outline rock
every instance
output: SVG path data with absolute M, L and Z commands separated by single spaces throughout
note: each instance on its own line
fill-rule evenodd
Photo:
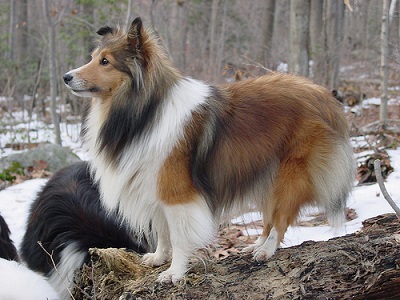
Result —
M 69 149 L 55 144 L 42 144 L 35 148 L 22 153 L 14 154 L 8 156 L 2 159 L 0 163 L 0 169 L 1 171 L 9 167 L 12 162 L 18 162 L 26 168 L 35 165 L 35 162 L 42 160 L 48 164 L 47 171 L 54 172 L 61 168 L 76 162 L 80 161 L 80 158 L 76 155 Z

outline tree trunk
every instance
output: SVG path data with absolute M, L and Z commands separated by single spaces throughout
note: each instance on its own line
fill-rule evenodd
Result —
M 28 18 L 28 5 L 27 0 L 17 0 L 17 19 L 16 42 L 16 54 L 17 63 L 20 68 L 23 68 L 24 62 L 26 61 L 28 48 L 28 28 L 27 24 Z
M 381 27 L 381 37 L 380 41 L 381 59 L 380 67 L 381 83 L 381 101 L 379 119 L 382 127 L 384 128 L 386 124 L 387 118 L 387 113 L 388 91 L 388 27 L 389 19 L 388 21 L 389 4 L 389 0 L 383 0 L 383 5 Z
M 274 26 L 275 4 L 276 0 L 265 0 L 264 17 L 263 29 L 262 34 L 262 52 L 260 62 L 264 64 L 267 68 L 271 69 L 273 67 L 273 63 L 271 60 L 271 56 L 272 42 L 274 30 Z
M 14 61 L 15 57 L 15 39 L 16 33 L 15 35 L 16 25 L 16 0 L 10 0 L 10 4 L 9 33 L 8 39 L 9 49 L 8 58 L 9 56 L 10 61 Z
M 313 68 L 312 66 L 314 80 L 319 83 L 322 83 L 323 74 L 322 76 L 321 71 L 323 68 L 323 47 L 321 31 L 323 27 L 323 1 L 319 0 L 311 0 L 310 9 L 310 26 L 309 30 L 310 34 L 310 57 L 313 61 Z
M 57 104 L 56 100 L 57 92 L 57 80 L 56 55 L 56 33 L 55 29 L 56 23 L 51 20 L 49 9 L 48 0 L 43 0 L 43 8 L 45 17 L 47 22 L 49 37 L 49 65 L 50 89 L 51 107 L 51 111 L 52 121 L 54 126 L 55 142 L 56 144 L 61 145 L 60 124 L 59 117 L 57 113 Z
M 325 85 L 328 89 L 332 90 L 338 87 L 338 82 L 339 65 L 340 55 L 340 51 L 342 43 L 342 32 L 344 16 L 344 1 L 327 0 L 326 17 L 326 40 L 327 46 L 326 50 L 327 66 L 324 71 L 326 75 L 325 80 Z
M 209 27 L 209 51 L 208 64 L 209 62 L 208 69 L 208 74 L 209 78 L 211 81 L 215 79 L 216 75 L 216 70 L 215 66 L 216 56 L 215 57 L 217 41 L 216 37 L 217 23 L 217 17 L 219 6 L 219 0 L 212 0 L 211 11 L 211 17 Z
M 84 266 L 83 271 L 75 276 L 76 286 L 74 290 L 75 299 L 87 299 L 91 296 L 97 299 L 252 299 L 384 299 L 397 299 L 400 292 L 400 221 L 395 214 L 387 214 L 363 221 L 363 231 L 322 242 L 309 241 L 297 246 L 278 250 L 276 254 L 265 263 L 254 261 L 250 255 L 232 254 L 221 261 L 213 261 L 204 257 L 193 264 L 184 282 L 173 286 L 155 283 L 158 273 L 166 269 L 166 266 L 154 269 L 140 265 L 140 258 L 136 254 L 119 249 L 91 249 L 92 263 L 90 267 Z
M 290 2 L 290 55 L 289 72 L 304 76 L 308 76 L 309 72 L 308 44 L 309 38 L 309 24 L 310 4 L 310 0 L 299 0 Z

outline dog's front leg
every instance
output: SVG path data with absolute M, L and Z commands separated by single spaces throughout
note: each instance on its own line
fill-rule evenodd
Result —
M 206 246 L 211 243 L 214 237 L 215 226 L 211 211 L 203 199 L 197 199 L 197 201 L 192 201 L 191 203 L 175 205 L 167 205 L 163 208 L 168 225 L 172 249 L 172 262 L 170 268 L 163 272 L 159 276 L 158 281 L 166 283 L 170 282 L 175 283 L 182 279 L 187 270 L 190 256 L 192 256 L 195 250 Z
M 144 255 L 142 260 L 143 264 L 150 266 L 155 267 L 162 265 L 167 262 L 170 258 L 171 244 L 169 234 L 168 225 L 166 221 L 165 217 L 161 212 L 153 221 L 153 228 L 157 233 L 157 247 L 155 253 L 148 253 Z

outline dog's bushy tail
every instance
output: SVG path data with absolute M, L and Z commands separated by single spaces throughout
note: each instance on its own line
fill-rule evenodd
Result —
M 317 189 L 317 204 L 325 210 L 329 224 L 334 228 L 338 228 L 342 227 L 345 221 L 345 211 L 348 198 L 354 183 L 355 165 L 352 148 L 348 141 L 339 141 L 332 153 L 328 161 L 320 162 L 318 168 L 314 168 L 314 170 L 318 170 L 313 174 L 314 183 Z

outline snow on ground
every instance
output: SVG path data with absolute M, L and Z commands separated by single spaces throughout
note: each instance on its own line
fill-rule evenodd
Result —
M 301 226 L 290 226 L 285 235 L 285 240 L 282 247 L 288 247 L 300 244 L 305 241 L 311 240 L 316 241 L 325 241 L 335 237 L 353 233 L 362 228 L 362 221 L 369 218 L 382 214 L 394 212 L 383 196 L 377 183 L 371 185 L 355 186 L 348 200 L 348 207 L 355 209 L 358 216 L 356 219 L 346 222 L 344 228 L 334 230 L 328 226 L 307 227 Z M 400 149 L 396 150 L 389 150 L 388 153 L 391 158 L 391 163 L 394 168 L 394 172 L 389 175 L 385 184 L 390 196 L 400 207 Z M 243 233 L 251 235 L 261 234 L 260 230 L 255 229 L 251 229 L 251 220 L 252 221 L 260 219 L 260 214 L 246 214 L 245 216 L 232 220 L 236 223 L 249 223 L 249 229 Z M 302 218 L 307 220 L 307 217 Z

